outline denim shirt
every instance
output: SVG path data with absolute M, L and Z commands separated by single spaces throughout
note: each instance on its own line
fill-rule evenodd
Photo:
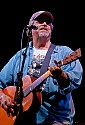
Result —
M 43 101 L 42 104 L 39 109 L 36 113 L 36 117 L 35 122 L 36 125 L 39 124 L 43 123 L 44 124 L 45 122 L 48 123 L 48 121 L 51 122 L 58 121 L 60 122 L 65 121 L 63 122 L 68 121 L 71 123 L 73 122 L 73 117 L 75 114 L 75 109 L 71 93 L 74 89 L 76 89 L 80 86 L 82 78 L 82 75 L 83 71 L 82 66 L 79 60 L 80 59 L 76 59 L 76 60 L 69 63 L 65 65 L 62 65 L 61 67 L 67 74 L 69 78 L 69 82 L 70 82 L 68 87 L 66 88 L 61 88 L 58 84 L 57 80 L 52 78 L 51 76 L 48 77 L 44 83 L 45 85 L 45 87 L 42 93 L 43 97 Z M 17 52 L 8 62 L 3 68 L 0 73 L 0 88 L 4 89 L 5 87 L 13 85 L 15 86 L 16 84 L 17 78 L 17 74 L 21 68 L 22 66 L 23 56 L 25 52 L 26 48 L 23 48 L 22 51 L 22 55 L 20 55 L 20 51 Z M 54 60 L 55 58 L 58 62 L 60 61 L 73 52 L 73 50 L 67 46 L 61 46 L 57 45 L 53 51 L 51 55 L 51 59 L 50 60 L 49 65 L 53 66 L 54 64 Z M 22 75 L 23 77 L 29 73 L 29 69 L 32 59 L 33 52 L 33 48 L 31 42 L 30 42 L 28 47 L 27 49 L 25 61 L 23 69 L 23 73 Z

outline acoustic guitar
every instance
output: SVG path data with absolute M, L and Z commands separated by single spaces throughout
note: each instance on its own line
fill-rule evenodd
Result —
M 38 78 L 37 79 L 33 79 L 28 75 L 27 75 L 22 78 L 23 86 L 23 98 L 22 102 L 23 112 L 29 109 L 32 104 L 33 100 L 33 90 L 41 84 L 45 79 L 49 77 L 51 73 L 49 69 L 48 71 L 47 71 L 42 75 Z M 17 115 L 15 115 L 15 116 L 10 113 L 10 115 L 8 115 L 7 111 L 5 111 L 0 105 L 0 125 L 12 125 L 14 124 L 17 117 Z M 60 68 L 62 65 L 65 65 L 74 61 L 81 57 L 81 50 L 80 48 L 78 49 L 67 56 L 57 63 L 57 64 Z M 10 86 L 6 87 L 3 91 L 5 94 L 9 96 L 12 100 L 12 102 L 15 102 L 15 98 L 16 86 Z M 41 101 L 42 104 L 42 99 L 40 93 L 39 95 L 37 91 L 37 95 L 40 102 Z

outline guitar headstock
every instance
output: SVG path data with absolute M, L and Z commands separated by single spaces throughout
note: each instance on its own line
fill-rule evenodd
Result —
M 81 49 L 80 48 L 78 49 L 67 56 L 59 62 L 58 63 L 59 68 L 60 66 L 65 65 L 76 60 L 81 57 Z

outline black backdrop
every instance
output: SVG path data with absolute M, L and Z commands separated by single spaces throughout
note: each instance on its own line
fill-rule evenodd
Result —
M 84 26 L 84 2 L 72 1 L 68 1 L 42 0 L 37 0 L 27 1 L 23 0 L 25 1 L 20 2 L 22 1 L 15 2 L 17 1 L 2 1 L 0 9 L 0 32 L 1 30 L 0 37 L 0 70 L 8 61 L 17 51 L 21 49 L 21 41 L 22 31 L 25 25 L 26 26 L 27 25 L 30 18 L 33 13 L 39 10 L 47 10 L 51 12 L 54 16 L 55 19 L 54 24 L 54 28 L 52 36 L 52 42 L 56 44 L 60 44 L 69 46 L 70 47 L 74 50 L 81 48 L 82 56 L 80 59 L 81 63 L 82 63 L 83 69 L 85 69 L 84 58 L 84 31 L 85 33 Z M 84 116 L 85 108 L 84 96 L 85 94 L 85 84 L 84 73 L 81 86 L 78 89 L 73 92 L 73 96 L 76 109 L 75 121 L 85 122 L 85 114 Z M 23 47 L 26 46 L 27 42 L 23 42 Z

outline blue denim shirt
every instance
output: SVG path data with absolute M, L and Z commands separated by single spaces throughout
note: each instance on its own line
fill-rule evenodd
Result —
M 52 78 L 51 76 L 48 77 L 45 82 L 45 87 L 42 93 L 43 95 L 43 99 L 44 99 L 42 104 L 39 109 L 36 113 L 36 115 L 35 124 L 39 124 L 50 121 L 51 122 L 58 121 L 60 122 L 64 121 L 69 121 L 71 124 L 73 121 L 73 117 L 75 114 L 75 109 L 71 93 L 74 89 L 77 89 L 80 85 L 81 83 L 83 70 L 80 62 L 78 58 L 77 60 L 74 61 L 65 65 L 63 65 L 61 66 L 64 72 L 65 71 L 67 73 L 70 80 L 69 86 L 66 88 L 61 88 L 58 84 L 57 80 Z M 0 73 L 0 88 L 4 88 L 3 89 L 8 86 L 15 85 L 17 78 L 17 73 L 19 72 L 20 68 L 22 65 L 23 55 L 25 51 L 25 48 L 23 48 L 22 50 L 22 54 L 20 57 L 20 51 L 17 52 L 9 61 L 3 68 Z M 60 61 L 65 57 L 72 53 L 73 51 L 72 49 L 66 46 L 61 46 L 57 45 L 53 51 L 51 55 L 51 57 L 49 65 L 54 65 L 54 60 L 55 58 L 58 62 Z M 23 78 L 29 72 L 29 68 L 31 63 L 33 52 L 33 48 L 31 42 L 30 42 L 28 47 L 25 61 L 23 71 Z

